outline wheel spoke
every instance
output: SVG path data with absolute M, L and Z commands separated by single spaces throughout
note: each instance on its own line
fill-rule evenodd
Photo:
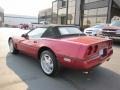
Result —
M 10 39 L 9 48 L 10 48 L 10 52 L 13 52 L 13 44 L 11 40 Z
M 44 54 L 41 58 L 41 63 L 42 69 L 43 69 L 45 73 L 49 74 L 52 73 L 53 69 L 53 63 L 52 59 L 48 54 Z

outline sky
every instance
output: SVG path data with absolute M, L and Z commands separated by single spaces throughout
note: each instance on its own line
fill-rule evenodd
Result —
M 4 10 L 4 13 L 7 14 L 11 14 L 22 15 L 37 16 L 39 11 L 42 10 L 52 7 L 52 1 L 56 1 L 54 0 L 0 0 L 0 8 L 1 6 Z

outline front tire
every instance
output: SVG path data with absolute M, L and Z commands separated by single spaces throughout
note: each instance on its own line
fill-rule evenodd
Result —
M 51 51 L 47 50 L 46 50 L 42 52 L 40 56 L 40 62 L 41 68 L 44 73 L 49 76 L 54 76 L 58 75 L 60 69 L 59 64 L 59 63 L 56 58 L 56 57 Z
M 19 53 L 18 52 L 17 48 L 16 50 L 13 43 L 13 40 L 11 38 L 9 41 L 9 45 L 10 53 L 15 54 Z

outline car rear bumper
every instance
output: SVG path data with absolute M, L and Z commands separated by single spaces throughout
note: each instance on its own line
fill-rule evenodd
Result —
M 110 57 L 107 57 L 107 58 L 101 59 L 101 58 L 96 58 L 96 59 L 93 59 L 88 61 L 84 61 L 84 62 L 82 62 L 79 64 L 79 68 L 78 69 L 82 69 L 82 70 L 89 70 L 105 62 L 105 61 L 109 61 L 110 60 Z M 77 68 L 76 69 L 77 69 Z
M 60 61 L 63 66 L 68 68 L 75 69 L 85 70 L 89 70 L 105 62 L 105 61 L 109 61 L 110 60 L 110 56 L 113 54 L 113 50 L 112 50 L 103 58 L 99 57 L 92 59 L 86 60 L 72 59 L 70 60 L 72 61 L 67 62 L 69 61 L 64 61 L 62 57 L 62 62 Z

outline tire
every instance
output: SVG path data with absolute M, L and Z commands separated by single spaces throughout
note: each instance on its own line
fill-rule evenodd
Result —
M 40 56 L 40 60 L 38 61 L 40 61 L 40 65 L 43 72 L 48 76 L 53 76 L 53 77 L 58 75 L 58 74 L 60 70 L 60 65 L 56 58 L 56 57 L 51 51 L 47 50 L 46 50 L 42 52 Z
M 97 36 L 97 34 L 93 35 L 96 36 Z
M 16 49 L 15 48 L 13 42 L 13 40 L 11 38 L 9 41 L 9 45 L 10 53 L 14 54 L 18 54 L 18 50 Z

